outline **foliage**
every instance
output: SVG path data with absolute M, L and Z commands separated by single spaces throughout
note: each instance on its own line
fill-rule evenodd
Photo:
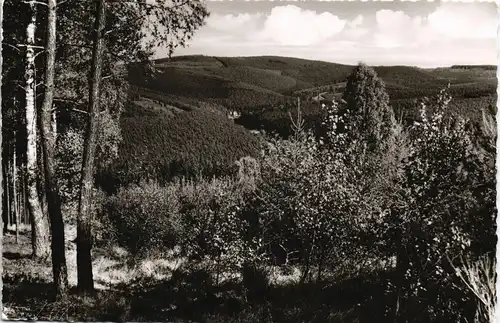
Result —
M 253 246 L 242 239 L 247 224 L 241 212 L 244 203 L 243 198 L 246 192 L 250 192 L 253 188 L 255 172 L 252 159 L 246 158 L 239 163 L 239 180 L 221 179 L 191 181 L 179 180 L 172 182 L 165 186 L 161 186 L 153 182 L 139 184 L 120 189 L 106 204 L 106 210 L 113 225 L 113 231 L 117 241 L 135 255 L 141 257 L 151 252 L 166 252 L 175 245 L 180 246 L 182 255 L 199 262 L 208 259 L 216 264 L 218 272 L 240 270 L 243 262 L 252 258 Z
M 259 196 L 262 201 L 259 206 L 260 215 L 264 231 L 270 230 L 266 235 L 272 245 L 283 248 L 286 254 L 296 254 L 300 263 L 305 266 L 303 280 L 308 278 L 310 264 L 333 263 L 341 257 L 342 253 L 348 250 L 350 238 L 349 232 L 356 231 L 355 220 L 351 217 L 353 208 L 359 196 L 356 191 L 345 179 L 349 176 L 349 172 L 340 165 L 332 165 L 327 162 L 329 156 L 320 153 L 312 135 L 308 134 L 302 138 L 275 142 L 262 161 L 262 182 L 259 186 Z M 347 223 L 354 225 L 347 230 Z
M 491 311 L 493 273 L 491 263 L 483 259 L 495 249 L 495 192 L 494 171 L 496 130 L 492 110 L 483 109 L 479 124 L 459 119 L 449 93 L 467 92 L 469 83 L 453 84 L 434 98 L 419 101 L 420 114 L 411 116 L 412 125 L 406 130 L 394 115 L 388 93 L 400 93 L 409 112 L 419 108 L 406 97 L 435 91 L 448 80 L 434 72 L 402 67 L 355 67 L 349 76 L 346 66 L 276 57 L 245 58 L 179 57 L 156 62 L 160 74 L 150 78 L 140 68 L 128 70 L 133 79 L 136 72 L 141 79 L 128 98 L 124 95 L 129 89 L 121 83 L 108 83 L 104 96 L 107 108 L 103 116 L 97 181 L 112 197 L 99 190 L 94 191 L 93 230 L 99 246 L 118 243 L 139 258 L 151 258 L 173 253 L 193 269 L 193 277 L 185 277 L 180 270 L 150 291 L 145 280 L 134 282 L 136 305 L 120 305 L 134 310 L 159 295 L 168 295 L 166 303 L 184 304 L 185 309 L 166 309 L 155 303 L 155 315 L 185 315 L 201 302 L 212 302 L 222 309 L 227 285 L 236 286 L 232 293 L 245 296 L 259 320 L 343 320 L 352 313 L 371 310 L 365 321 L 379 320 L 373 313 L 384 306 L 402 322 L 483 320 Z M 74 201 L 81 160 L 81 125 L 73 112 L 65 119 L 58 141 L 58 181 L 66 202 Z M 312 90 L 346 80 L 343 100 L 322 107 L 311 101 L 298 106 L 286 94 L 285 88 Z M 299 270 L 300 281 L 287 287 L 270 284 L 270 268 Z M 224 115 L 227 108 L 239 108 L 243 116 L 236 121 L 256 129 L 272 129 L 281 134 L 255 137 Z M 458 99 L 486 109 L 483 89 L 477 89 L 481 99 Z M 384 272 L 371 283 L 364 281 L 361 272 L 377 272 L 380 266 Z M 358 272 L 343 275 L 353 279 L 341 281 L 339 273 L 348 263 Z M 330 309 L 347 303 L 349 315 L 342 309 L 338 315 Z M 417 82 L 428 82 L 430 87 L 413 89 Z M 226 278 L 238 271 L 243 275 L 241 280 Z M 385 296 L 382 292 L 382 279 L 387 280 Z M 324 308 L 311 306 L 318 299 Z M 261 80 L 267 74 L 276 76 Z M 335 281 L 319 282 L 334 277 Z
M 288 139 L 271 139 L 261 161 L 261 178 L 257 187 L 257 198 L 253 201 L 254 215 L 258 215 L 259 231 L 272 252 L 275 259 L 280 263 L 289 261 L 300 264 L 303 268 L 302 280 L 309 280 L 311 268 L 318 266 L 318 278 L 322 277 L 321 272 L 327 265 L 334 266 L 341 259 L 349 254 L 354 258 L 354 254 L 360 256 L 360 248 L 355 253 L 357 234 L 361 229 L 358 217 L 361 192 L 354 180 L 357 169 L 340 158 L 341 151 L 335 149 L 345 148 L 339 146 L 326 148 L 319 144 L 313 134 L 304 130 L 304 122 L 298 109 L 297 119 L 294 123 L 294 134 Z M 294 256 L 294 260 L 288 258 Z
M 83 153 L 83 131 L 79 129 L 70 128 L 58 136 L 56 156 L 56 173 L 62 202 L 72 206 L 76 206 L 79 194 Z M 97 165 L 98 170 L 102 169 L 112 163 L 118 156 L 118 145 L 121 140 L 121 131 L 116 121 L 105 110 L 100 116 L 99 139 L 96 155 Z
M 59 142 L 57 146 L 57 155 L 56 173 L 58 177 L 60 197 L 63 202 L 72 204 L 76 203 L 79 195 L 81 170 L 82 157 L 83 153 L 83 137 L 81 133 L 74 130 L 70 130 L 65 133 L 58 136 Z
M 376 235 L 375 223 L 382 221 L 385 214 L 396 198 L 398 185 L 402 175 L 402 162 L 407 155 L 407 139 L 402 127 L 395 119 L 393 111 L 388 104 L 388 100 L 384 85 L 373 70 L 361 64 L 353 72 L 348 81 L 349 89 L 344 94 L 345 101 L 326 108 L 321 134 L 325 149 L 331 153 L 330 163 L 342 163 L 344 168 L 351 170 L 352 174 L 345 180 L 354 182 L 358 190 L 359 200 L 358 217 L 364 215 L 360 221 L 364 222 L 366 233 Z M 373 242 L 379 240 L 372 236 L 369 241 Z
M 243 263 L 245 247 L 241 238 L 245 223 L 241 220 L 239 210 L 242 204 L 242 189 L 234 186 L 238 184 L 231 181 L 215 179 L 211 181 L 196 183 L 188 183 L 182 187 L 180 198 L 182 205 L 182 211 L 184 234 L 182 240 L 183 253 L 196 260 L 211 259 L 216 261 L 218 266 L 224 265 L 224 269 L 239 269 Z
M 179 206 L 177 196 L 178 187 L 173 186 L 163 188 L 151 181 L 150 183 L 143 183 L 120 189 L 117 194 L 109 198 L 105 206 L 105 210 L 112 224 L 112 228 L 108 234 L 108 238 L 114 238 L 119 244 L 128 248 L 133 254 L 143 256 L 148 254 L 148 252 L 163 251 L 174 246 L 181 235 L 180 217 L 178 212 Z
M 110 79 L 104 82 L 111 84 L 118 82 L 123 84 L 122 79 L 128 77 L 123 69 L 131 63 L 140 62 L 144 64 L 153 54 L 152 48 L 156 45 L 165 46 L 168 50 L 169 56 L 177 46 L 184 46 L 186 40 L 192 37 L 208 15 L 204 4 L 197 0 L 181 2 L 175 1 L 170 3 L 161 0 L 151 4 L 140 2 L 126 2 L 110 1 L 108 5 L 105 34 L 107 44 L 104 57 L 104 75 L 109 75 Z M 72 90 L 85 88 L 89 85 L 85 83 L 91 60 L 92 23 L 82 23 L 82 21 L 93 21 L 93 10 L 87 10 L 95 4 L 87 0 L 71 6 L 63 5 L 59 8 L 62 22 L 59 43 L 59 54 L 68 65 L 60 65 L 65 69 L 64 73 L 60 73 L 64 82 L 75 86 Z M 82 98 L 74 98 L 81 101 Z
M 148 75 L 153 72 L 148 61 L 153 54 L 152 48 L 156 45 L 163 45 L 167 47 L 170 55 L 177 46 L 184 46 L 186 39 L 190 39 L 208 15 L 204 3 L 194 1 L 176 2 L 158 1 L 153 4 L 142 2 L 127 2 L 111 1 L 107 3 L 106 20 L 104 35 L 106 45 L 103 55 L 103 80 L 100 88 L 100 92 L 99 139 L 97 151 L 98 172 L 118 155 L 118 145 L 121 140 L 120 121 L 121 112 L 128 101 L 129 84 L 128 73 L 132 63 Z M 74 5 L 68 6 L 63 3 L 58 10 L 61 22 L 59 31 L 58 48 L 57 99 L 63 135 L 69 130 L 69 136 L 75 136 L 71 131 L 82 133 L 86 128 L 86 122 L 82 115 L 75 115 L 76 111 L 85 114 L 85 109 L 88 99 L 89 74 L 92 58 L 93 24 L 86 22 L 95 20 L 94 9 L 95 1 L 81 1 Z M 80 176 L 73 170 L 66 170 L 64 185 L 68 187 L 76 187 Z M 81 164 L 81 156 L 74 160 L 69 160 L 73 165 L 59 164 L 60 168 Z M 68 147 L 63 147 L 60 155 L 75 156 L 76 151 L 69 155 Z
M 443 318 L 458 320 L 462 319 L 463 307 L 467 305 L 469 298 L 454 291 L 452 270 L 444 260 L 447 254 L 454 256 L 464 252 L 473 259 L 494 246 L 489 240 L 494 234 L 493 228 L 494 210 L 494 187 L 488 169 L 483 166 L 474 150 L 463 120 L 456 120 L 445 115 L 451 96 L 444 90 L 432 101 L 422 101 L 421 106 L 421 120 L 415 123 L 411 131 L 411 146 L 410 155 L 405 166 L 405 176 L 400 195 L 402 199 L 400 205 L 392 209 L 396 217 L 391 221 L 396 233 L 394 242 L 397 247 L 398 271 L 404 278 L 405 301 L 412 306 L 413 310 L 406 312 L 409 308 L 401 309 L 406 318 L 439 320 Z M 426 107 L 432 103 L 434 112 L 428 117 Z M 425 306 L 428 317 L 423 317 L 419 306 Z M 487 232 L 486 238 L 480 238 L 478 231 Z M 474 246 L 470 242 L 475 241 L 480 244 Z
M 346 87 L 342 98 L 345 104 L 339 111 L 344 118 L 344 123 L 354 131 L 350 131 L 352 139 L 358 139 L 353 137 L 356 134 L 361 137 L 366 141 L 366 148 L 370 151 L 377 148 L 380 142 L 387 141 L 387 137 L 390 133 L 391 122 L 394 117 L 393 112 L 389 105 L 389 97 L 385 89 L 385 85 L 381 79 L 379 79 L 375 71 L 366 65 L 360 64 L 353 70 L 352 74 L 348 77 Z
M 497 70 L 497 66 L 493 65 L 453 65 L 452 64 L 451 69 L 481 69 L 492 70 L 496 71 Z
M 96 246 L 110 246 L 114 242 L 113 239 L 110 239 L 110 228 L 112 228 L 112 224 L 109 217 L 106 214 L 106 208 L 105 208 L 108 198 L 104 191 L 95 187 L 92 193 L 91 208 L 91 221 L 93 236 L 93 240 Z M 76 213 L 76 204 L 74 207 Z

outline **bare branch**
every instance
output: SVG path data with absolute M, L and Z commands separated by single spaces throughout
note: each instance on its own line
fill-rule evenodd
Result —
M 44 53 L 47 51 L 45 49 L 35 54 L 34 57 L 35 58 L 40 54 Z
M 3 45 L 5 45 L 14 49 L 18 51 L 18 52 L 22 52 L 21 51 L 17 46 L 7 43 L 4 42 Z
M 24 44 L 19 44 L 16 46 L 21 47 L 28 47 L 28 46 L 32 48 L 39 49 L 44 49 L 45 51 L 45 47 L 43 46 L 28 45 Z
M 21 2 L 24 2 L 22 3 L 29 4 L 35 4 L 39 5 L 48 6 L 47 3 L 42 2 L 38 1 L 29 1 L 25 0 Z
M 80 109 L 74 108 L 73 108 L 70 110 L 77 112 L 85 114 L 88 114 L 88 112 Z

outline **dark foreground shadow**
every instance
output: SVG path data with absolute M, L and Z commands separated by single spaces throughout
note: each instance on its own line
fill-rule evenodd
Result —
M 201 322 L 361 322 L 383 322 L 384 298 L 381 279 L 377 276 L 352 279 L 337 284 L 325 283 L 314 283 L 290 286 L 273 286 L 260 290 L 260 297 L 249 300 L 240 284 L 229 282 L 215 286 L 210 276 L 202 271 L 174 272 L 171 279 L 158 283 L 146 279 L 104 291 L 98 291 L 94 296 L 80 296 L 73 289 L 67 302 L 51 302 L 53 291 L 51 283 L 36 281 L 28 281 L 13 277 L 4 280 L 4 303 L 18 312 L 18 317 L 33 320 L 68 321 L 122 321 Z

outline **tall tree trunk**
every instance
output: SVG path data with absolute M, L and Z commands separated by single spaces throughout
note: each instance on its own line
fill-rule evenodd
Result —
M 82 292 L 92 292 L 94 289 L 92 265 L 91 253 L 92 245 L 92 232 L 91 223 L 92 218 L 91 201 L 93 189 L 93 185 L 95 154 L 98 138 L 99 117 L 100 113 L 99 108 L 99 98 L 104 46 L 103 31 L 105 25 L 106 5 L 105 0 L 96 0 L 95 38 L 93 48 L 91 78 L 89 84 L 89 103 L 87 129 L 85 137 L 82 168 L 81 187 L 79 201 L 79 208 L 77 226 L 77 265 L 78 289 Z
M 2 54 L 3 42 L 3 10 L 4 0 L 0 0 L 0 129 L 4 129 L 3 128 L 2 111 L 2 90 L 1 92 L 2 84 L 2 72 L 3 58 Z M 0 169 L 0 199 L 4 198 L 1 189 L 2 191 L 3 185 L 2 186 L 3 179 L 3 173 Z M 4 319 L 3 310 L 3 304 L 2 293 L 0 293 L 0 312 L 2 312 L 2 320 Z M 0 130 L 0 150 L 2 149 L 3 141 L 2 135 L 2 131 Z M 3 268 L 3 257 L 0 257 L 0 268 Z M 3 201 L 0 201 L 0 213 L 4 213 L 2 211 Z M 0 167 L 2 167 L 2 155 L 0 151 Z M 0 244 L 0 254 L 3 254 L 2 242 Z M 3 241 L 3 229 L 0 235 L 0 241 Z M 0 290 L 3 290 L 2 280 L 0 278 Z
M 8 162 L 8 158 L 7 157 L 7 162 L 5 174 L 5 180 L 6 200 L 6 209 L 8 221 L 8 225 L 12 225 L 12 219 L 10 209 L 10 201 L 11 203 L 10 194 L 10 187 L 9 174 L 9 170 L 10 166 Z
M 4 180 L 2 182 L 2 211 L 3 229 L 3 233 L 8 233 L 8 231 L 9 217 L 7 203 L 8 205 L 7 191 L 8 193 L 7 186 L 7 181 L 4 179 L 8 176 L 4 173 L 6 172 L 6 168 L 4 166 L 4 160 L 2 160 L 0 165 L 1 169 L 1 175 Z M 4 155 L 0 152 L 0 158 Z
M 57 188 L 54 175 L 55 171 L 55 142 L 51 127 L 52 109 L 54 93 L 55 55 L 56 45 L 56 12 L 57 0 L 48 0 L 47 35 L 45 77 L 45 89 L 44 98 L 41 111 L 41 130 L 44 174 L 46 197 L 50 222 L 52 239 L 51 244 L 54 285 L 57 299 L 63 299 L 67 297 L 68 289 L 68 281 L 65 251 L 65 241 L 64 224 L 62 215 L 60 197 Z
M 30 224 L 31 226 L 31 222 L 29 218 L 29 213 L 26 200 L 27 200 L 26 185 L 26 179 L 25 172 L 23 172 L 23 189 L 22 193 L 23 207 L 23 214 L 25 223 Z
M 34 53 L 36 20 L 36 6 L 34 0 L 30 2 L 32 14 L 31 21 L 27 28 L 26 59 L 25 73 L 26 83 L 26 116 L 27 138 L 26 164 L 27 168 L 26 171 L 28 183 L 28 205 L 32 220 L 32 246 L 34 258 L 47 258 L 49 254 L 49 243 L 47 223 L 40 202 L 37 185 L 37 128 L 35 102 L 35 57 Z
M 23 180 L 21 179 L 18 174 L 18 185 L 17 204 L 18 220 L 20 224 L 20 225 L 24 224 L 22 217 L 22 181 L 19 181 L 19 179 Z
M 10 162 L 7 156 L 7 162 L 5 176 L 5 187 L 7 194 L 7 213 L 9 216 L 9 224 L 11 227 L 14 223 L 14 222 L 12 218 L 12 198 L 11 194 L 10 177 L 11 179 L 10 170 Z
M 19 241 L 19 210 L 18 206 L 17 185 L 17 172 L 16 157 L 17 159 L 16 153 L 17 147 L 16 136 L 16 132 L 14 129 L 14 137 L 13 158 L 13 197 L 14 209 L 14 213 L 16 228 L 16 245 Z
M 26 179 L 25 172 L 23 172 L 23 192 L 22 190 L 23 196 L 23 215 L 26 223 L 30 224 L 31 226 L 31 223 L 29 215 L 29 211 L 27 205 L 27 200 L 26 183 Z

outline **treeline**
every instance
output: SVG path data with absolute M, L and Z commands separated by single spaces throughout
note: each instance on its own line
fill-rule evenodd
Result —
M 452 84 L 449 90 L 450 95 L 457 98 L 476 98 L 496 95 L 496 85 L 489 83 L 478 83 L 466 84 Z M 388 92 L 391 98 L 395 100 L 399 99 L 418 98 L 436 95 L 439 91 L 439 86 L 427 88 L 424 86 L 417 88 L 411 88 L 391 86 L 388 87 Z
M 451 69 L 475 69 L 492 70 L 497 70 L 497 66 L 493 65 L 453 65 L 452 64 Z

